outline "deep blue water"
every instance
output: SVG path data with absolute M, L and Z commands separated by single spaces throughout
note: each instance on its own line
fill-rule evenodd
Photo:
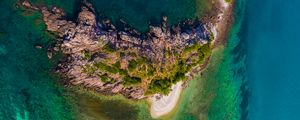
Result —
M 239 35 L 241 40 L 243 41 L 246 46 L 247 52 L 247 67 L 248 79 L 250 90 L 249 114 L 248 118 L 252 120 L 300 120 L 300 70 L 299 72 L 300 64 L 300 18 L 299 14 L 300 8 L 300 0 L 248 0 L 247 2 L 245 18 Z

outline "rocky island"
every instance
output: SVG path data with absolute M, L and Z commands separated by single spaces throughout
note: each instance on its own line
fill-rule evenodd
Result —
M 208 61 L 211 54 L 212 50 L 216 43 L 215 39 L 217 32 L 216 27 L 222 19 L 223 13 L 214 16 L 207 20 L 200 19 L 188 20 L 184 21 L 176 25 L 169 26 L 167 17 L 163 15 L 161 25 L 149 25 L 149 31 L 145 33 L 141 33 L 134 29 L 124 22 L 122 27 L 116 27 L 111 23 L 109 19 L 101 19 L 97 17 L 92 4 L 86 1 L 82 2 L 81 10 L 76 21 L 69 21 L 64 19 L 65 14 L 62 9 L 55 7 L 51 8 L 32 6 L 28 0 L 20 2 L 26 8 L 37 10 L 41 12 L 48 31 L 56 34 L 57 38 L 54 44 L 49 48 L 48 56 L 51 57 L 54 52 L 61 52 L 65 55 L 60 61 L 55 69 L 57 73 L 61 75 L 66 85 L 81 86 L 98 92 L 105 95 L 121 94 L 130 99 L 140 99 L 155 96 L 155 99 L 159 99 L 164 95 L 169 95 L 172 85 L 179 83 L 186 82 L 191 79 L 204 68 Z M 225 4 L 223 0 L 221 3 Z

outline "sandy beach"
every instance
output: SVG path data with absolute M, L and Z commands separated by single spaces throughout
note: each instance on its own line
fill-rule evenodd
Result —
M 181 81 L 171 87 L 172 91 L 166 96 L 161 96 L 163 97 L 158 100 L 156 99 L 156 95 L 150 98 L 152 102 L 151 109 L 151 115 L 153 118 L 157 118 L 168 113 L 172 111 L 179 99 L 182 88 L 182 81 Z
M 153 118 L 158 118 L 169 113 L 170 112 L 175 108 L 180 97 L 181 92 L 183 88 L 182 89 L 182 84 L 183 82 L 182 81 L 172 86 L 172 91 L 166 96 L 164 96 L 158 100 L 156 98 L 157 95 L 154 95 L 154 96 L 150 98 L 151 104 L 150 113 Z M 230 10 L 231 6 L 223 0 L 220 0 L 220 1 L 222 8 L 222 13 L 219 14 L 219 18 L 218 21 L 212 29 L 213 34 L 215 39 L 214 39 L 212 44 L 215 46 L 218 44 L 222 43 L 226 37 L 225 35 L 226 35 L 227 28 L 229 24 L 230 14 L 232 13 L 227 13 L 231 11 Z

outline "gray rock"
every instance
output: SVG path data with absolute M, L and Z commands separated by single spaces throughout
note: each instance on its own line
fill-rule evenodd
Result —
M 109 77 L 114 77 L 118 82 L 114 83 L 103 83 L 96 75 L 105 73 L 104 71 L 96 70 L 94 74 L 89 75 L 84 72 L 86 65 L 92 65 L 96 62 L 101 60 L 104 57 L 112 57 L 108 54 L 102 55 L 96 52 L 109 42 L 117 49 L 123 49 L 125 50 L 129 48 L 132 50 L 138 51 L 139 55 L 150 60 L 153 64 L 158 63 L 165 62 L 164 50 L 170 50 L 179 53 L 188 45 L 191 45 L 188 42 L 189 39 L 196 39 L 196 36 L 191 32 L 181 32 L 181 26 L 173 27 L 174 32 L 170 32 L 170 30 L 167 26 L 167 18 L 165 15 L 162 19 L 162 26 L 150 26 L 150 32 L 143 37 L 140 33 L 133 29 L 129 28 L 125 31 L 119 31 L 111 24 L 110 20 L 102 20 L 102 23 L 96 24 L 97 23 L 94 9 L 90 3 L 84 1 L 85 6 L 82 7 L 76 22 L 64 20 L 62 18 L 65 14 L 62 9 L 55 7 L 50 10 L 44 7 L 40 9 L 43 15 L 43 20 L 44 20 L 48 30 L 57 33 L 59 37 L 57 40 L 57 44 L 52 49 L 55 51 L 61 51 L 68 56 L 66 60 L 62 62 L 58 65 L 58 71 L 68 78 L 69 82 L 75 85 L 84 85 L 85 87 L 93 89 L 106 94 L 115 94 L 120 93 L 129 98 L 138 99 L 144 98 L 145 88 L 136 87 L 124 88 L 122 81 L 118 79 L 118 75 Z M 84 58 L 83 52 L 94 53 L 89 60 Z M 52 52 L 48 52 L 48 57 L 52 59 Z M 24 6 L 32 6 L 28 3 L 24 2 Z M 102 30 L 103 27 L 108 28 L 108 30 Z M 101 30 L 99 35 L 96 30 Z

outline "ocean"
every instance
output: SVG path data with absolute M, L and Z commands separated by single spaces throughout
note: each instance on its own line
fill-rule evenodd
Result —
M 187 88 L 182 93 L 180 103 L 176 106 L 176 110 L 160 119 L 185 120 L 194 120 L 201 119 L 218 120 L 222 119 L 229 120 L 280 120 L 284 119 L 295 120 L 300 118 L 298 110 L 300 106 L 299 87 L 300 49 L 300 43 L 298 34 L 300 26 L 300 16 L 297 16 L 300 2 L 295 0 L 286 1 L 280 0 L 235 0 L 234 15 L 235 19 L 229 33 L 227 43 L 214 51 L 210 63 L 205 71 L 189 83 Z M 52 73 L 51 70 L 59 58 L 59 54 L 49 61 L 47 57 L 47 48 L 54 39 L 52 34 L 45 32 L 45 26 L 38 12 L 24 10 L 16 6 L 17 0 L 0 0 L 0 7 L 0 120 L 71 120 L 75 119 L 104 120 L 151 120 L 148 103 L 144 100 L 139 102 L 128 100 L 121 96 L 107 97 L 77 88 L 66 88 L 59 84 L 59 77 Z M 204 9 L 209 9 L 209 4 L 203 0 L 117 0 L 113 1 L 109 0 L 90 0 L 95 6 L 98 16 L 110 18 L 116 26 L 121 18 L 133 27 L 142 32 L 147 31 L 149 23 L 154 24 L 159 23 L 162 15 L 167 15 L 171 26 L 185 19 L 191 19 L 202 14 Z M 31 0 L 36 5 L 58 6 L 64 9 L 67 14 L 66 18 L 70 20 L 76 20 L 80 0 L 74 0 L 67 2 L 60 0 Z M 36 44 L 44 47 L 41 49 L 35 48 Z
M 299 110 L 300 104 L 300 98 L 299 94 L 300 90 L 300 76 L 299 72 L 300 64 L 300 38 L 299 34 L 300 22 L 300 17 L 298 13 L 300 10 L 300 1 L 296 0 L 248 0 L 246 8 L 245 18 L 240 32 L 240 36 L 244 43 L 247 49 L 247 74 L 250 91 L 249 104 L 249 119 L 258 120 L 299 120 L 300 118 Z
M 16 0 L 2 0 L 0 3 L 0 78 L 0 120 L 56 120 L 65 119 L 67 120 L 74 119 L 70 105 L 63 96 L 65 90 L 55 84 L 57 77 L 51 73 L 51 69 L 57 60 L 48 60 L 46 49 L 49 44 L 53 40 L 51 36 L 45 32 L 45 26 L 41 18 L 41 14 L 37 12 L 27 12 L 21 9 L 16 8 Z M 35 45 L 42 45 L 43 49 L 36 49 Z
M 245 109 L 248 107 L 247 96 L 249 92 L 247 79 L 246 60 L 246 55 L 244 43 L 240 38 L 239 33 L 241 29 L 242 23 L 244 19 L 245 0 L 239 0 L 235 2 L 234 9 L 234 21 L 229 31 L 226 44 L 214 50 L 209 63 L 206 69 L 197 77 L 190 82 L 188 87 L 184 91 L 178 109 L 171 118 L 177 120 L 235 120 L 239 120 L 243 119 L 247 117 L 248 111 Z
M 140 119 L 151 119 L 148 110 L 148 105 L 145 101 L 140 102 L 130 101 L 119 96 L 113 97 L 108 97 L 100 96 L 84 90 L 74 88 L 66 88 L 59 84 L 59 77 L 53 74 L 52 70 L 59 58 L 59 54 L 52 59 L 47 59 L 47 48 L 55 38 L 52 34 L 45 31 L 45 24 L 43 23 L 41 14 L 37 11 L 25 10 L 21 7 L 17 5 L 18 0 L 1 0 L 0 3 L 0 96 L 0 120 L 62 120 L 85 119 L 93 120 L 106 119 L 121 119 L 125 120 Z M 127 1 L 123 0 L 113 1 L 109 0 L 97 1 L 90 0 L 95 6 L 98 16 L 111 18 L 114 23 L 118 24 L 120 18 L 128 22 L 128 24 L 142 32 L 147 31 L 149 23 L 155 24 L 160 22 L 162 15 L 168 15 L 170 24 L 175 24 L 180 21 L 187 19 L 196 17 L 196 10 L 200 10 L 205 7 L 196 8 L 196 4 L 204 3 L 204 0 L 197 2 L 193 0 L 180 0 L 176 1 L 164 0 L 143 1 L 137 0 Z M 32 3 L 38 5 L 45 5 L 49 7 L 57 6 L 63 8 L 67 14 L 66 19 L 71 20 L 76 20 L 77 14 L 80 9 L 80 0 L 73 0 L 69 2 L 62 0 L 31 0 Z M 43 48 L 39 49 L 35 46 L 42 46 Z
M 204 118 L 208 112 L 208 120 L 214 120 L 227 119 L 232 120 L 236 119 L 245 120 L 299 120 L 300 116 L 299 112 L 300 102 L 299 92 L 300 76 L 298 68 L 300 67 L 300 48 L 299 33 L 300 23 L 300 16 L 297 15 L 299 10 L 300 2 L 296 0 L 285 1 L 281 0 L 236 0 L 235 7 L 235 20 L 230 31 L 227 44 L 224 48 L 214 53 L 211 63 L 203 74 L 203 77 L 196 78 L 195 80 L 205 79 L 205 81 L 213 84 L 213 88 L 210 83 L 205 85 L 212 89 L 214 97 L 210 105 L 200 104 L 208 101 L 206 97 L 201 99 L 199 96 L 207 94 L 207 89 L 200 94 L 201 87 L 205 82 L 200 82 L 192 81 L 190 87 L 184 93 L 184 99 L 181 106 L 183 106 L 176 115 L 181 119 L 189 119 L 191 120 Z

